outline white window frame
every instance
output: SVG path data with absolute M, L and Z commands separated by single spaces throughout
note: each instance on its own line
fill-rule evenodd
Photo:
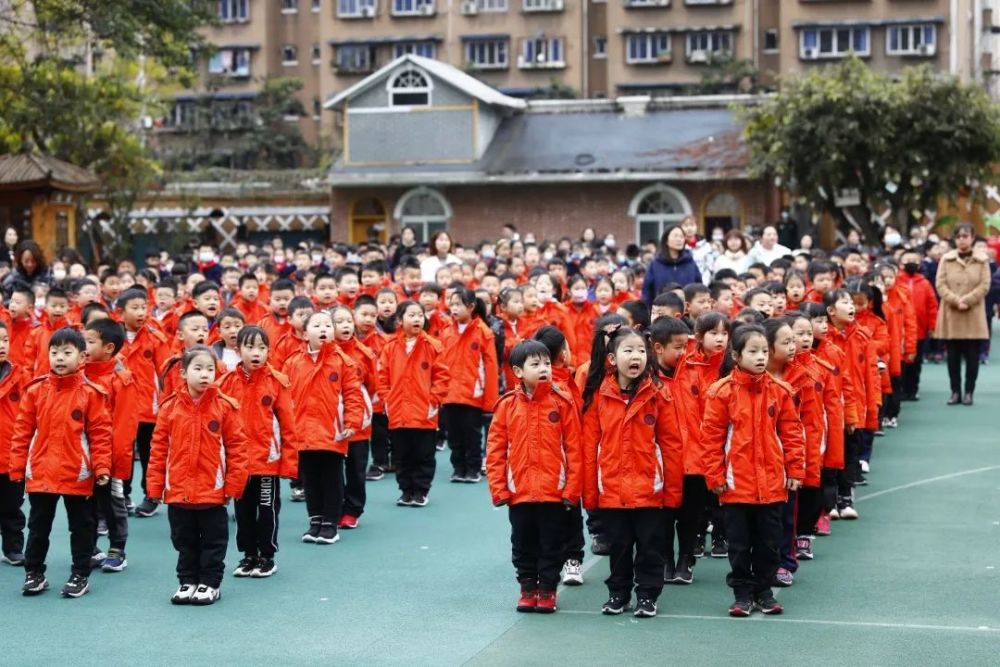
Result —
M 438 190 L 421 186 L 408 191 L 401 196 L 396 205 L 393 214 L 401 229 L 408 226 L 415 230 L 418 243 L 427 243 L 433 234 L 439 231 L 447 231 L 453 215 L 453 210 L 447 199 Z M 438 215 L 416 214 L 406 214 L 405 209 L 410 200 L 419 196 L 427 196 L 437 201 L 441 206 L 443 213 Z
M 321 0 L 311 0 L 311 9 L 312 13 L 321 13 Z
M 245 23 L 250 21 L 250 0 L 219 0 L 217 5 L 220 22 L 224 24 L 241 23 Z
M 710 6 L 731 5 L 734 0 L 684 0 L 684 4 L 687 6 Z
M 634 65 L 647 64 L 656 64 L 664 61 L 669 62 L 672 57 L 672 39 L 670 34 L 664 31 L 658 32 L 626 33 L 625 50 L 626 64 Z M 641 40 L 645 43 L 644 48 L 646 55 L 634 57 L 631 48 L 633 40 Z
M 799 31 L 799 59 L 806 60 L 839 59 L 847 57 L 852 52 L 861 57 L 868 57 L 871 53 L 871 26 L 853 26 L 851 27 L 838 27 L 804 28 Z M 845 50 L 840 49 L 837 43 L 839 31 L 848 31 L 849 48 Z M 861 51 L 854 49 L 857 34 L 865 33 L 865 49 Z M 828 51 L 824 52 L 821 47 L 824 34 L 829 34 L 832 48 Z M 806 47 L 806 37 L 810 32 L 815 34 L 815 47 Z M 814 48 L 817 53 L 811 57 L 806 57 L 806 48 Z
M 764 31 L 764 36 L 762 42 L 762 51 L 766 54 L 775 54 L 780 52 L 780 30 L 772 28 Z M 772 34 L 774 35 L 776 47 L 772 49 L 766 48 L 767 34 Z
M 361 18 L 374 17 L 377 13 L 377 0 L 336 0 L 337 6 L 337 18 Z
M 608 44 L 606 35 L 595 35 L 594 38 L 592 57 L 596 59 L 607 59 L 607 48 Z
M 670 6 L 670 0 L 624 0 L 624 5 L 626 9 L 637 8 L 643 9 L 646 8 L 666 8 Z
M 565 55 L 565 40 L 561 37 L 549 37 L 542 36 L 535 38 L 527 38 L 521 40 L 518 58 L 518 69 L 560 69 L 566 67 Z M 541 54 L 542 59 L 538 60 Z
M 250 78 L 252 70 L 252 56 L 251 49 L 241 48 L 222 48 L 210 57 L 208 65 L 208 74 L 218 76 L 224 76 L 232 78 Z M 230 67 L 226 68 L 226 59 L 230 60 Z M 242 60 L 243 66 L 239 65 Z
M 466 65 L 475 70 L 500 70 L 508 68 L 510 56 L 509 39 L 478 39 L 466 41 L 464 50 Z M 475 55 L 484 55 L 489 57 L 482 59 L 474 58 Z
M 281 0 L 281 14 L 297 14 L 299 10 L 298 7 L 298 0 Z
M 902 25 L 891 25 L 886 28 L 886 54 L 890 56 L 932 56 L 937 54 L 937 26 L 932 23 L 915 23 Z M 898 44 L 895 48 L 891 47 L 894 33 Z M 905 48 L 901 46 L 904 35 L 909 45 Z M 931 41 L 925 41 L 929 34 Z M 925 50 L 925 45 L 930 48 Z
M 500 13 L 507 12 L 509 8 L 509 4 L 508 0 L 472 0 L 475 4 L 477 13 Z
M 393 75 L 387 82 L 386 87 L 388 95 L 389 107 L 428 107 L 432 104 L 433 80 L 425 71 L 411 66 Z M 398 95 L 426 94 L 426 100 L 422 103 L 396 103 L 395 96 Z M 423 80 L 423 85 L 399 85 L 405 79 L 408 84 L 421 79 Z
M 393 45 L 393 55 L 394 59 L 409 54 L 416 55 L 432 59 L 436 58 L 437 51 L 436 44 L 430 41 L 415 41 L 411 42 L 400 42 Z
M 436 12 L 436 0 L 390 0 L 392 3 L 392 16 L 433 16 Z
M 686 39 L 686 51 L 689 61 L 695 53 L 703 53 L 707 56 L 714 55 L 731 54 L 733 50 L 733 33 L 729 31 L 695 31 L 687 33 Z
M 664 230 L 671 226 L 679 224 L 686 217 L 693 214 L 690 203 L 686 196 L 679 190 L 663 183 L 657 183 L 641 190 L 634 196 L 629 205 L 628 214 L 635 222 L 635 238 L 637 243 L 643 243 L 646 239 L 641 238 L 640 229 L 645 224 L 657 224 L 657 233 L 654 239 L 658 242 Z M 640 213 L 639 208 L 645 200 L 654 194 L 665 198 L 674 200 L 681 210 L 670 213 Z
M 556 12 L 565 10 L 564 0 L 522 0 L 522 11 L 526 13 L 539 12 Z
M 282 62 L 281 65 L 287 67 L 298 66 L 298 57 L 297 46 L 293 44 L 286 44 L 281 47 Z M 291 54 L 291 58 L 287 57 Z
M 374 49 L 371 44 L 346 44 L 336 46 L 334 57 L 335 68 L 338 73 L 351 74 L 358 74 L 369 73 L 375 69 L 375 58 Z M 342 57 L 346 57 L 346 53 L 360 54 L 364 54 L 363 58 L 355 56 L 354 61 L 361 64 L 355 67 L 344 67 L 342 64 Z
M 311 51 L 311 61 L 313 65 L 320 65 L 322 62 L 322 46 L 318 43 L 313 43 Z

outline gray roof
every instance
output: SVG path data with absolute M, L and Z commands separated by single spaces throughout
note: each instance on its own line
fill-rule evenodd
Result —
M 390 184 L 405 185 L 431 182 L 444 184 L 619 181 L 660 179 L 683 180 L 730 179 L 745 178 L 749 155 L 741 135 L 742 127 L 732 111 L 727 108 L 650 110 L 640 116 L 618 111 L 589 111 L 515 114 L 504 119 L 483 157 L 472 165 L 411 164 L 395 166 L 346 166 L 339 160 L 328 175 L 332 184 L 341 186 Z
M 28 189 L 46 187 L 73 192 L 83 193 L 96 191 L 100 187 L 100 182 L 94 173 L 81 167 L 62 161 L 52 156 L 23 152 L 18 154 L 11 154 L 0 156 L 0 190 Z

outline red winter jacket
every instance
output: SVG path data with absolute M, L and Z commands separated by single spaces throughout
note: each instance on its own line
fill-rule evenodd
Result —
M 159 389 L 158 372 L 171 354 L 167 338 L 152 325 L 146 324 L 140 328 L 131 342 L 126 341 L 120 353 L 121 358 L 126 367 L 133 373 L 137 385 L 138 399 L 137 409 L 139 422 L 152 423 L 156 421 L 156 416 L 162 396 Z
M 7 361 L 0 364 L 0 474 L 7 474 L 9 470 L 11 440 L 18 411 L 25 390 L 32 377 L 23 367 Z
M 331 451 L 346 455 L 349 441 L 341 434 L 348 428 L 358 435 L 364 427 L 365 408 L 358 371 L 354 363 L 335 346 L 331 341 L 323 345 L 315 356 L 308 351 L 295 352 L 286 362 L 283 371 L 291 381 L 295 428 L 299 450 L 314 450 Z
M 440 339 L 443 349 L 442 357 L 450 372 L 451 380 L 443 403 L 465 405 L 478 408 L 484 412 L 490 412 L 499 398 L 499 371 L 494 334 L 482 319 L 474 317 L 460 333 L 458 322 L 452 321 L 443 331 Z
M 138 390 L 133 374 L 126 368 L 121 360 L 117 358 L 106 362 L 86 362 L 83 375 L 108 391 L 108 405 L 112 423 L 112 453 L 111 476 L 116 479 L 125 480 L 132 478 L 134 466 L 134 444 L 140 415 L 136 409 L 138 402 Z
M 793 400 L 803 426 L 803 434 L 805 445 L 805 458 L 806 472 L 803 485 L 813 487 L 820 487 L 823 445 L 826 435 L 825 413 L 822 401 L 823 386 L 819 368 L 811 360 L 801 353 L 797 353 L 791 362 L 786 367 L 783 380 L 792 386 L 795 393 Z
M 422 331 L 415 340 L 411 351 L 407 354 L 405 333 L 400 331 L 388 340 L 381 353 L 378 365 L 378 385 L 389 421 L 389 428 L 438 429 L 438 412 L 446 397 L 451 380 L 451 373 L 444 361 L 441 343 Z
M 924 340 L 931 336 L 937 322 L 938 301 L 933 287 L 929 280 L 920 272 L 913 275 L 904 272 L 899 274 L 898 279 L 909 291 L 916 321 L 917 332 L 917 340 Z

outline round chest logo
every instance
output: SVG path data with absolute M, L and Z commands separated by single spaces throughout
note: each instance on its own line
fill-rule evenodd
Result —
M 427 370 L 430 368 L 430 364 L 426 361 L 422 361 L 424 362 L 421 362 L 421 366 L 422 370 Z
M 800 397 L 796 395 L 793 399 L 794 404 L 797 406 L 801 405 L 800 404 Z M 769 415 L 771 413 L 770 409 L 769 411 Z M 771 416 L 773 417 L 773 413 Z
M 774 418 L 776 414 L 776 410 L 774 405 L 770 405 L 772 406 L 769 406 L 767 411 L 768 415 L 770 418 Z
M 269 407 L 273 404 L 273 399 L 270 395 L 262 397 L 261 402 L 264 407 Z
M 644 416 L 644 420 L 645 424 L 651 426 L 655 424 L 655 416 L 652 414 L 648 414 Z
M 83 412 L 78 409 L 71 412 L 71 418 L 77 422 L 83 421 Z
M 475 352 L 476 351 L 478 351 L 480 346 L 477 342 L 473 342 L 470 346 L 471 350 Z
M 833 371 L 832 370 L 834 376 L 839 376 L 840 374 L 840 369 L 838 368 L 834 368 Z
M 553 411 L 549 413 L 548 418 L 550 422 L 555 423 L 559 421 L 559 414 L 557 411 Z
M 864 360 L 864 355 L 863 353 L 859 353 L 858 356 L 858 360 L 859 362 L 863 362 Z
M 219 421 L 213 420 L 208 423 L 208 428 L 211 432 L 216 433 L 220 430 L 220 426 Z
M 16 392 L 11 392 L 9 395 L 9 399 L 12 401 L 18 401 L 20 397 L 18 392 L 14 391 Z
M 815 389 L 817 392 L 821 392 L 823 388 L 823 387 L 822 383 L 817 381 L 815 384 Z
M 153 357 L 153 353 L 152 351 L 147 349 L 143 351 L 143 356 L 148 359 L 152 358 Z
M 331 372 L 328 378 L 330 382 L 337 382 L 339 379 L 339 374 L 335 372 Z
M 699 395 L 700 391 L 699 387 L 696 385 L 692 385 L 691 388 L 691 394 L 695 396 Z

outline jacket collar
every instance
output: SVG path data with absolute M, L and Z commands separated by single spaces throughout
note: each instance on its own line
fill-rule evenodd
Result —
M 543 400 L 552 394 L 554 390 L 552 381 L 541 381 L 536 385 L 534 393 L 530 396 L 526 392 L 522 383 L 517 384 L 515 391 L 520 398 L 526 401 L 539 401 Z
M 767 372 L 757 375 L 749 373 L 738 367 L 735 367 L 731 375 L 733 382 L 750 390 L 756 392 L 762 391 L 767 381 L 768 376 Z
M 115 372 L 118 368 L 119 361 L 115 358 L 104 362 L 96 362 L 88 361 L 84 366 L 84 374 L 89 377 L 93 377 L 94 379 L 107 377 Z
M 61 376 L 50 373 L 47 377 L 47 382 L 51 385 L 58 389 L 63 389 L 76 387 L 83 383 L 84 379 L 83 373 L 82 369 L 67 375 Z

